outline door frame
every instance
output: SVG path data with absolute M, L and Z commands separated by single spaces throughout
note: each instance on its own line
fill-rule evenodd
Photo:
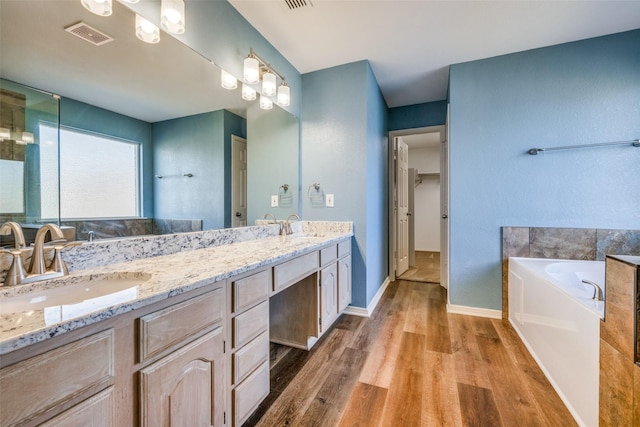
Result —
M 446 136 L 446 125 L 431 126 L 391 131 L 389 133 L 389 150 L 388 154 L 389 174 L 388 190 L 389 194 L 388 213 L 388 228 L 389 230 L 388 245 L 389 281 L 396 281 L 396 241 L 397 237 L 396 222 L 396 199 L 397 197 L 395 185 L 396 163 L 396 156 L 395 137 L 418 134 L 439 132 L 441 142 L 445 140 Z M 449 258 L 449 253 L 442 253 L 442 242 L 441 245 L 441 257 L 445 256 Z M 447 176 L 447 183 L 449 177 Z

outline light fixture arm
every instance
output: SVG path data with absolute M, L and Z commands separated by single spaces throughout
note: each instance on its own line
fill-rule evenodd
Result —
M 260 73 L 262 74 L 267 71 L 271 72 L 281 79 L 281 81 L 286 84 L 286 78 L 276 70 L 268 63 L 258 55 L 255 52 L 251 47 L 250 52 L 248 56 L 257 60 L 259 64 L 260 68 Z

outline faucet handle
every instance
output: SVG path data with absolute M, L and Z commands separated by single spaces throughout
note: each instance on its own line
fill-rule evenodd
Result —
M 11 286 L 20 284 L 24 280 L 26 276 L 26 272 L 22 262 L 21 254 L 23 253 L 18 249 L 14 250 L 1 250 L 0 253 L 7 253 L 13 256 L 13 261 L 6 275 L 4 283 L 5 286 Z
M 63 273 L 63 275 L 68 275 L 69 273 L 68 269 L 65 262 L 62 258 L 61 253 L 63 250 L 68 248 L 82 245 L 82 242 L 76 241 L 60 245 L 54 245 L 54 254 L 53 259 L 51 265 L 51 270 Z

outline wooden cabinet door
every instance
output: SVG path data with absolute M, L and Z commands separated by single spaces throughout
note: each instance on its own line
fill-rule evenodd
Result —
M 338 283 L 339 287 L 338 292 L 338 312 L 342 313 L 351 302 L 351 257 L 349 256 L 338 261 Z
M 338 316 L 338 297 L 337 293 L 338 289 L 338 277 L 337 264 L 335 263 L 321 270 L 320 287 L 321 299 L 320 303 L 321 307 L 321 323 L 320 328 L 322 333 L 328 329 L 328 328 Z
M 163 358 L 141 371 L 141 414 L 143 426 L 152 426 L 173 427 L 182 426 L 199 427 L 220 426 L 224 424 L 224 356 L 223 351 L 224 339 L 223 328 L 220 327 Z

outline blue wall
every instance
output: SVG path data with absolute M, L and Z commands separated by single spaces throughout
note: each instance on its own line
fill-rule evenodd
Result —
M 353 221 L 355 237 L 352 246 L 353 306 L 366 307 L 387 276 L 388 261 L 385 255 L 387 243 L 385 203 L 387 199 L 386 182 L 386 153 L 385 128 L 386 107 L 367 61 L 361 61 L 303 75 L 302 84 L 304 95 L 301 112 L 301 164 L 302 208 L 303 218 L 307 220 L 320 220 Z M 312 205 L 307 195 L 308 187 L 317 182 L 326 194 L 335 194 L 335 208 Z
M 266 213 L 271 213 L 279 220 L 283 220 L 293 213 L 299 213 L 299 140 L 300 128 L 298 118 L 281 109 L 263 110 L 254 104 L 247 110 L 247 120 L 252 124 L 248 130 L 248 168 L 247 173 L 248 225 L 255 224 L 255 220 L 263 218 Z M 279 188 L 285 184 L 289 186 L 287 197 L 282 197 L 278 207 L 271 207 L 270 199 L 271 195 L 286 194 Z
M 446 121 L 447 102 L 444 100 L 406 106 L 390 108 L 388 115 L 388 131 L 420 128 L 432 126 L 444 125 Z
M 141 144 L 142 183 L 141 187 L 142 209 L 141 216 L 153 217 L 153 183 L 152 179 L 153 163 L 151 152 L 152 147 L 151 130 L 151 124 L 146 122 L 68 98 L 61 98 L 59 107 L 60 115 L 60 125 L 136 142 Z
M 640 30 L 455 65 L 450 67 L 450 303 L 499 310 L 501 306 L 501 226 L 526 226 L 640 229 L 640 149 L 625 147 L 594 148 L 544 153 L 534 157 L 525 153 L 531 147 L 548 147 L 635 139 L 640 137 Z
M 153 153 L 154 175 L 163 175 L 162 179 L 154 179 L 154 209 L 156 218 L 169 219 L 202 219 L 204 229 L 216 229 L 231 226 L 229 185 L 231 133 L 238 132 L 238 136 L 246 137 L 244 120 L 224 110 L 206 113 L 161 122 L 153 123 Z M 183 177 L 184 172 L 194 174 L 192 178 Z

